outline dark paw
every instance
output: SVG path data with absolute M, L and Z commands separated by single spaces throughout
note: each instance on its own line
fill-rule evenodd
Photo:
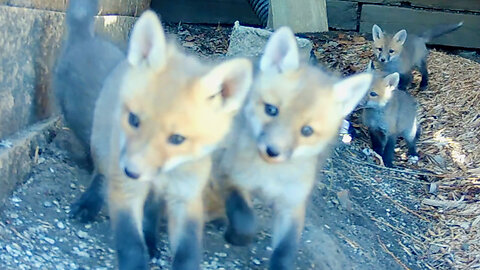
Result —
M 173 260 L 172 267 L 173 270 L 200 270 L 201 255 L 202 253 L 198 235 L 199 233 L 199 226 L 197 222 L 193 221 L 188 222 L 184 230 Z
M 73 219 L 78 219 L 82 222 L 85 223 L 93 221 L 100 211 L 103 205 L 103 200 L 95 196 L 93 196 L 87 191 L 81 195 L 81 197 L 70 206 L 71 210 L 70 209 L 69 217 Z
M 148 248 L 148 252 L 150 257 L 150 259 L 156 258 L 156 259 L 160 258 L 160 251 L 157 247 L 153 247 L 153 248 L 149 246 Z
M 421 83 L 419 87 L 420 90 L 426 90 L 428 88 L 428 84 L 423 84 Z
M 254 235 L 252 234 L 244 234 L 236 232 L 231 226 L 228 226 L 224 236 L 226 241 L 231 244 L 233 245 L 240 246 L 245 246 L 249 244 L 253 241 Z

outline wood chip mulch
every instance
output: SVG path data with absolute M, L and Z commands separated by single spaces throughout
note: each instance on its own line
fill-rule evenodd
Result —
M 462 57 L 431 49 L 428 61 L 428 68 L 430 76 L 430 85 L 426 91 L 417 90 L 421 78 L 417 72 L 414 77 L 415 85 L 408 91 L 416 97 L 419 104 L 419 117 L 422 128 L 422 135 L 418 145 L 421 161 L 415 165 L 408 164 L 404 148 L 399 149 L 400 159 L 395 163 L 408 170 L 413 169 L 419 172 L 425 182 L 426 190 L 424 194 L 414 194 L 422 199 L 422 212 L 432 221 L 432 226 L 425 236 L 426 240 L 425 261 L 429 269 L 480 269 L 480 107 L 480 64 Z M 314 42 L 315 54 L 319 62 L 333 70 L 348 74 L 363 71 L 369 60 L 373 58 L 370 42 L 364 37 L 357 34 L 339 33 L 335 34 L 307 36 Z M 363 139 L 365 147 L 369 147 L 368 139 Z

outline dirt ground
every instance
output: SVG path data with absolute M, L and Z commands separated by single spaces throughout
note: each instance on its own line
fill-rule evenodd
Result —
M 360 137 L 350 145 L 338 142 L 324 168 L 319 168 L 317 181 L 307 213 L 306 225 L 297 258 L 297 269 L 356 269 L 360 270 L 385 269 L 436 269 L 431 266 L 436 264 L 431 255 L 438 251 L 427 245 L 424 234 L 434 226 L 421 212 L 421 199 L 428 195 L 431 179 L 430 174 L 403 167 L 389 169 L 376 165 L 375 160 L 364 154 L 366 138 L 361 131 Z M 91 224 L 84 224 L 68 218 L 69 206 L 89 184 L 88 172 L 77 164 L 78 156 L 69 130 L 59 129 L 52 144 L 41 146 L 39 159 L 29 178 L 19 185 L 0 213 L 0 269 L 113 269 L 116 263 L 108 219 L 104 214 Z M 232 247 L 223 240 L 224 227 L 217 224 L 207 224 L 204 235 L 204 246 L 203 269 L 267 269 L 268 258 L 272 252 L 270 245 L 269 208 L 259 202 L 255 203 L 259 219 L 259 228 L 255 243 L 247 247 Z M 179 42 L 187 51 L 210 58 L 224 55 L 228 46 L 229 28 L 219 27 L 178 25 L 167 25 L 166 30 L 177 35 Z M 160 236 L 161 257 L 151 262 L 152 269 L 166 269 L 171 261 L 165 227 L 163 222 Z M 339 63 L 335 66 L 344 73 L 348 68 Z M 334 38 L 327 36 L 323 39 Z

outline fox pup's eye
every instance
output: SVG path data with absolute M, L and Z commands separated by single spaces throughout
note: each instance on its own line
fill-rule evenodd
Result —
M 168 142 L 171 144 L 178 145 L 182 144 L 185 140 L 186 138 L 183 136 L 178 134 L 174 134 L 170 136 L 169 135 Z
M 379 95 L 375 92 L 370 92 L 370 96 L 375 97 Z
M 392 48 L 391 50 L 390 48 L 389 53 L 394 53 L 395 52 Z
M 376 49 L 381 52 L 382 50 L 383 49 L 379 47 L 379 48 Z
M 269 104 L 265 103 L 265 113 L 270 116 L 274 117 L 278 115 L 278 108 L 276 106 Z
M 128 118 L 128 122 L 132 127 L 137 128 L 140 126 L 140 121 L 139 117 L 135 114 L 131 112 L 130 111 Z
M 308 137 L 312 135 L 314 131 L 312 127 L 307 125 L 306 125 L 301 128 L 301 134 L 306 137 Z

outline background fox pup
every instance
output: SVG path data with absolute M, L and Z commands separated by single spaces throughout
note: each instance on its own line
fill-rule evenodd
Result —
M 132 31 L 127 58 L 108 77 L 96 105 L 92 134 L 92 151 L 97 171 L 108 179 L 108 202 L 112 228 L 115 241 L 120 269 L 148 269 L 147 250 L 151 256 L 156 254 L 156 231 L 161 203 L 166 204 L 170 245 L 173 256 L 172 269 L 198 269 L 202 255 L 201 242 L 203 223 L 203 210 L 202 195 L 210 174 L 211 164 L 210 155 L 219 145 L 229 130 L 234 117 L 242 105 L 251 85 L 252 77 L 252 65 L 247 59 L 233 59 L 212 67 L 201 64 L 197 58 L 185 55 L 174 45 L 167 42 L 159 18 L 151 11 L 145 11 L 135 24 Z
M 236 245 L 245 245 L 253 240 L 256 229 L 256 222 L 250 199 L 253 194 L 262 194 L 268 205 L 272 204 L 274 208 L 272 248 L 274 253 L 270 259 L 270 270 L 293 269 L 299 240 L 304 225 L 305 209 L 316 175 L 316 169 L 319 153 L 324 159 L 329 151 L 329 144 L 338 137 L 338 131 L 344 117 L 349 114 L 364 96 L 370 85 L 372 78 L 371 74 L 361 74 L 341 79 L 326 73 L 317 68 L 300 63 L 296 41 L 290 29 L 285 27 L 279 29 L 270 37 L 260 61 L 260 71 L 242 113 L 238 117 L 227 143 L 226 149 L 215 159 L 219 161 L 214 167 L 214 179 L 220 185 L 225 197 L 225 206 L 228 222 L 225 238 L 229 243 Z
M 398 73 L 393 73 L 386 76 L 377 75 L 371 90 L 367 95 L 367 100 L 363 112 L 363 122 L 368 128 L 372 144 L 373 150 L 382 156 L 385 165 L 393 168 L 394 150 L 396 143 L 398 137 L 403 137 L 407 143 L 409 159 L 412 163 L 418 161 L 418 154 L 416 148 L 416 143 L 420 135 L 420 128 L 416 118 L 417 116 L 417 105 L 415 100 L 411 95 L 404 91 L 396 90 L 400 78 Z
M 373 51 L 380 64 L 380 69 L 388 73 L 398 72 L 400 75 L 400 81 L 398 89 L 402 90 L 406 90 L 409 86 L 412 80 L 412 72 L 414 68 L 418 68 L 418 70 L 421 74 L 422 78 L 420 85 L 421 90 L 427 89 L 428 83 L 428 78 L 427 61 L 428 51 L 425 44 L 432 39 L 456 30 L 462 26 L 463 22 L 455 24 L 441 25 L 429 30 L 418 36 L 409 34 L 407 38 L 407 31 L 403 29 L 399 31 L 394 35 L 390 35 L 382 31 L 379 26 L 373 25 L 372 31 L 373 39 Z

